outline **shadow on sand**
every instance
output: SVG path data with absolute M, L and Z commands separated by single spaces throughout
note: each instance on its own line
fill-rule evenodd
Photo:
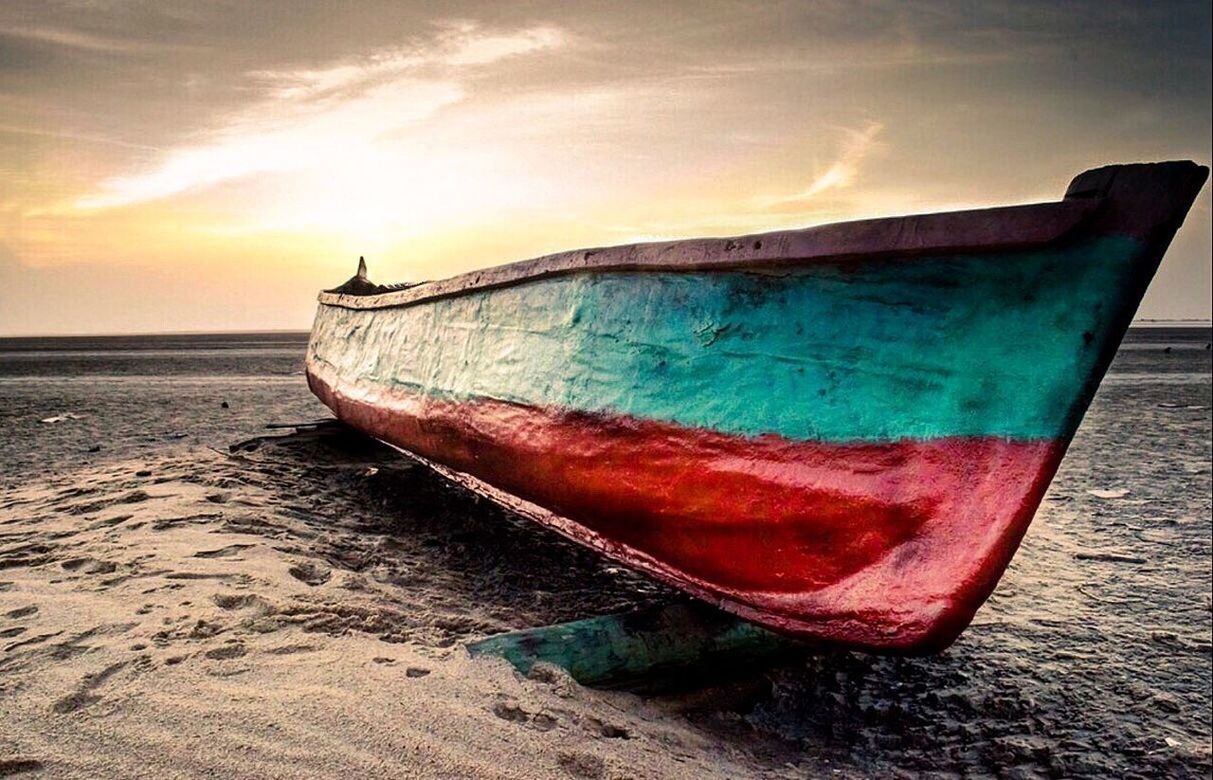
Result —
M 1107 733 L 1100 704 L 1091 701 L 1092 681 L 1056 681 L 1047 664 L 1063 652 L 1049 643 L 1054 630 L 1025 636 L 1022 625 L 977 622 L 950 651 L 928 658 L 898 658 L 830 651 L 774 667 L 736 669 L 724 679 L 702 680 L 648 698 L 650 703 L 681 712 L 695 726 L 774 768 L 811 756 L 849 773 L 971 775 L 1054 777 L 1079 775 L 1202 776 L 1208 773 L 1208 754 L 1172 750 L 1161 736 L 1150 741 Z M 684 597 L 462 489 L 393 450 L 332 420 L 284 435 L 257 438 L 231 447 L 232 478 L 269 487 L 305 531 L 291 533 L 281 543 L 300 546 L 334 566 L 395 586 L 409 622 L 382 632 L 383 639 L 444 647 L 500 632 L 673 603 Z

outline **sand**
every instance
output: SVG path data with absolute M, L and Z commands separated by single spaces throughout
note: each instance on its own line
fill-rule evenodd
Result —
M 273 478 L 281 448 L 272 444 L 234 458 L 202 448 L 159 460 L 120 462 L 7 492 L 0 507 L 0 775 L 38 770 L 46 777 L 217 776 L 302 777 L 756 777 L 758 767 L 689 726 L 685 718 L 625 693 L 591 692 L 550 668 L 538 679 L 522 679 L 502 661 L 468 659 L 458 639 L 507 627 L 493 612 L 503 606 L 488 599 L 477 610 L 465 610 L 455 572 L 444 576 L 392 565 L 409 542 L 323 515 L 342 503 L 339 495 L 302 496 L 289 505 L 261 482 Z M 336 468 L 338 493 L 353 481 L 391 478 L 352 456 Z
M 0 347 L 0 777 L 780 777 L 1208 777 L 1213 768 L 1213 525 L 1213 363 L 1207 328 L 1194 334 L 1133 333 L 1099 392 L 1019 552 L 993 596 L 952 649 L 929 658 L 884 658 L 852 653 L 822 654 L 772 668 L 744 669 L 706 689 L 645 696 L 587 689 L 551 669 L 527 680 L 500 662 L 467 659 L 462 643 L 499 632 L 667 602 L 676 594 L 460 490 L 360 435 L 277 432 L 274 438 L 229 450 L 273 421 L 310 419 L 326 412 L 308 395 L 299 370 L 304 336 L 161 337 L 88 344 L 64 339 Z

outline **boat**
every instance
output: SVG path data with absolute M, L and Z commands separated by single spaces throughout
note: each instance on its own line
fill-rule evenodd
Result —
M 899 654 L 937 653 L 959 637 L 1011 561 L 1164 253 L 1207 178 L 1208 168 L 1188 162 L 1104 166 L 1078 175 L 1057 202 L 868 220 L 730 238 L 706 238 L 570 251 L 415 285 L 381 286 L 368 281 L 364 263 L 348 283 L 321 293 L 305 364 L 308 386 L 340 420 L 417 458 L 452 480 L 574 540 L 758 626 L 828 645 Z

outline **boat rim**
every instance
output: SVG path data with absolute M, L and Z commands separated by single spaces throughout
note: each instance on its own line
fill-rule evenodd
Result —
M 565 251 L 410 285 L 381 286 L 370 283 L 360 274 L 339 287 L 319 293 L 319 304 L 350 309 L 374 309 L 402 307 L 477 291 L 512 286 L 556 276 L 584 273 L 639 271 L 742 271 L 778 273 L 809 265 L 958 254 L 981 254 L 1048 247 L 1100 222 L 1123 222 L 1121 214 L 1097 214 L 1118 210 L 1104 208 L 1117 192 L 1191 178 L 1202 186 L 1209 170 L 1190 161 L 1110 165 L 1086 171 L 1073 178 L 1062 200 L 1027 204 L 866 219 L 730 237 L 695 238 L 619 245 Z

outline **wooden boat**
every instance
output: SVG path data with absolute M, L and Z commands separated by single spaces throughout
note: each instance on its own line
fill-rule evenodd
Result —
M 951 644 L 992 591 L 1015 551 L 1167 247 L 1209 173 L 1191 161 L 1104 167 L 1078 175 L 1059 202 L 844 223 L 784 232 L 572 251 L 408 287 L 382 287 L 368 282 L 364 271 L 339 288 L 321 293 L 307 358 L 308 385 L 340 419 L 423 460 L 457 481 L 597 550 L 755 623 L 789 634 L 879 651 L 928 653 Z

